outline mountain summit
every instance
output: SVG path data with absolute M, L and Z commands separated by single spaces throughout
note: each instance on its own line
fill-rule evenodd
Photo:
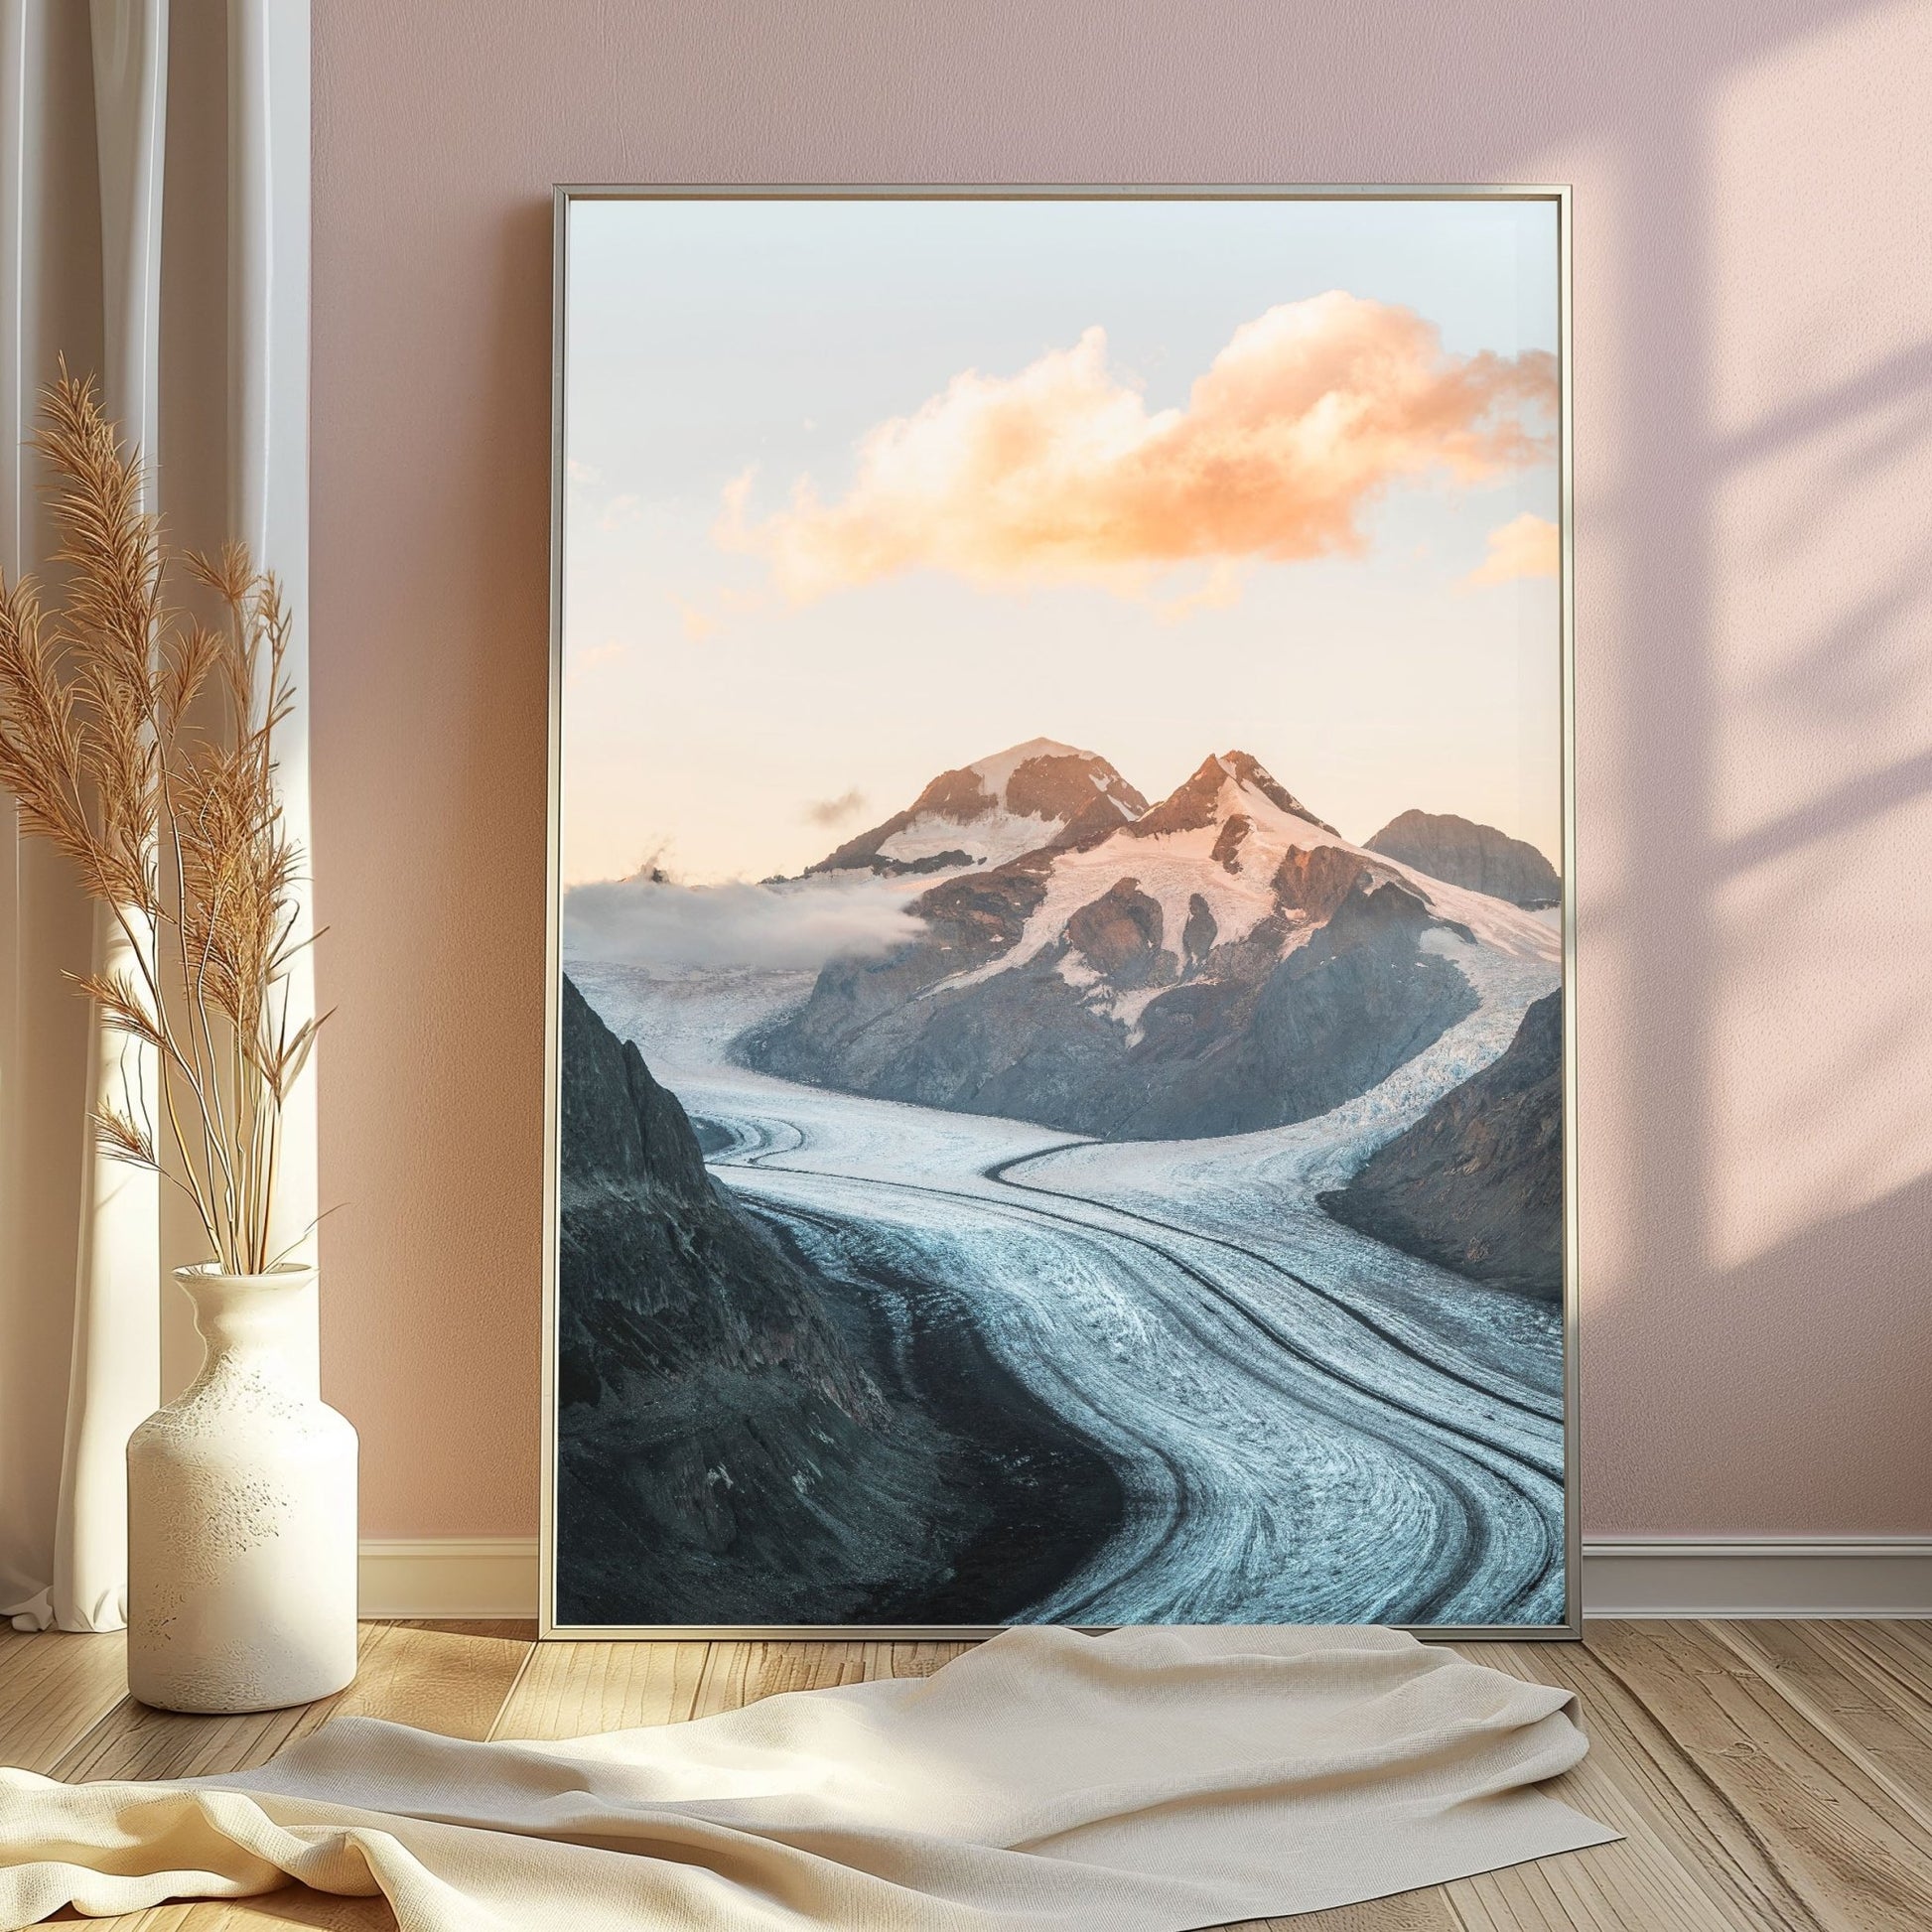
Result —
M 885 876 L 945 872 L 1002 864 L 1042 846 L 1106 835 L 1146 811 L 1147 801 L 1105 758 L 1040 737 L 935 777 L 907 808 L 844 844 L 807 870 L 808 876 L 861 869 Z
M 1209 758 L 1170 796 L 1144 815 L 1136 827 L 1138 837 L 1189 830 L 1242 816 L 1241 797 L 1251 791 L 1286 813 L 1335 837 L 1335 828 L 1318 819 L 1284 787 L 1250 754 L 1237 750 Z
M 1431 877 L 1529 908 L 1560 905 L 1563 888 L 1558 873 L 1540 850 L 1497 829 L 1456 815 L 1407 810 L 1366 841 L 1366 848 L 1402 862 Z
M 934 781 L 909 811 L 825 862 L 905 872 L 933 865 L 954 872 L 907 902 L 925 934 L 884 958 L 831 960 L 807 1002 L 748 1047 L 755 1065 L 815 1084 L 970 1112 L 998 1114 L 1115 1139 L 1187 1138 L 1245 1132 L 1312 1116 L 1370 1089 L 1479 1006 L 1477 951 L 1554 961 L 1555 935 L 1528 914 L 1345 842 L 1245 752 L 1214 755 L 1151 810 L 1101 759 L 1037 741 Z

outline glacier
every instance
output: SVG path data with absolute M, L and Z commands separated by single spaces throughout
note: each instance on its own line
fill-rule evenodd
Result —
M 806 999 L 812 975 L 749 970 L 675 973 L 574 959 L 569 973 L 613 1032 L 630 1039 L 704 1130 L 713 1174 L 806 1254 L 853 1281 L 877 1275 L 933 1284 L 934 1303 L 965 1312 L 999 1362 L 1108 1459 L 1127 1499 L 1120 1520 L 1047 1596 L 1013 1606 L 1008 1620 L 1081 1623 L 1342 1622 L 1532 1626 L 1564 1617 L 1565 1391 L 1561 1312 L 1433 1267 L 1336 1224 L 1314 1202 L 1376 1147 L 1504 1050 L 1527 1004 L 1555 983 L 1547 943 L 1504 948 L 1436 930 L 1427 938 L 1471 979 L 1479 1007 L 1367 1094 L 1317 1118 L 1256 1133 L 1199 1141 L 1103 1143 L 1027 1122 L 939 1110 L 802 1085 L 738 1065 L 733 1043 Z

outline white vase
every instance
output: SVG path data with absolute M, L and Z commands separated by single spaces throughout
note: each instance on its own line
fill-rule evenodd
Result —
M 176 1277 L 193 1302 L 206 1359 L 192 1386 L 138 1427 L 129 1440 L 128 1680 L 135 1699 L 179 1713 L 236 1713 L 288 1707 L 331 1695 L 352 1681 L 356 1659 L 356 1435 L 346 1420 L 316 1397 L 304 1342 L 316 1319 L 316 1273 L 295 1266 L 256 1276 L 231 1276 L 206 1267 L 178 1270 Z

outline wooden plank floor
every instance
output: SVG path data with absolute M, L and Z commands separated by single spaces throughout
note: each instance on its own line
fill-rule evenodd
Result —
M 1552 1789 L 1627 1834 L 1625 1842 L 1372 1904 L 1264 1923 L 1308 1932 L 1903 1932 L 1932 1927 L 1932 1624 L 1905 1622 L 1597 1623 L 1582 1645 L 1469 1645 L 1481 1662 L 1578 1691 L 1591 1754 Z M 535 1645 L 529 1626 L 508 1623 L 365 1624 L 360 1677 L 341 1698 L 299 1711 L 236 1719 L 190 1719 L 151 1712 L 124 1697 L 119 1638 L 0 1633 L 0 1761 L 70 1779 L 190 1776 L 252 1765 L 335 1714 L 374 1715 L 464 1737 L 554 1737 L 692 1719 L 781 1692 L 882 1676 L 927 1674 L 965 1646 L 939 1643 L 753 1642 Z M 276 1924 L 370 1930 L 394 1925 L 382 1901 L 334 1899 L 293 1887 L 254 1901 L 170 1906 L 94 1924 L 134 1932 L 261 1932 Z

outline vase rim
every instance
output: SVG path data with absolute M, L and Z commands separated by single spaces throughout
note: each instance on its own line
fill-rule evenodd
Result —
M 185 1287 L 215 1284 L 271 1288 L 299 1287 L 316 1276 L 317 1269 L 314 1264 L 295 1262 L 278 1263 L 266 1271 L 255 1273 L 231 1273 L 212 1260 L 176 1268 L 173 1272 L 175 1279 Z

